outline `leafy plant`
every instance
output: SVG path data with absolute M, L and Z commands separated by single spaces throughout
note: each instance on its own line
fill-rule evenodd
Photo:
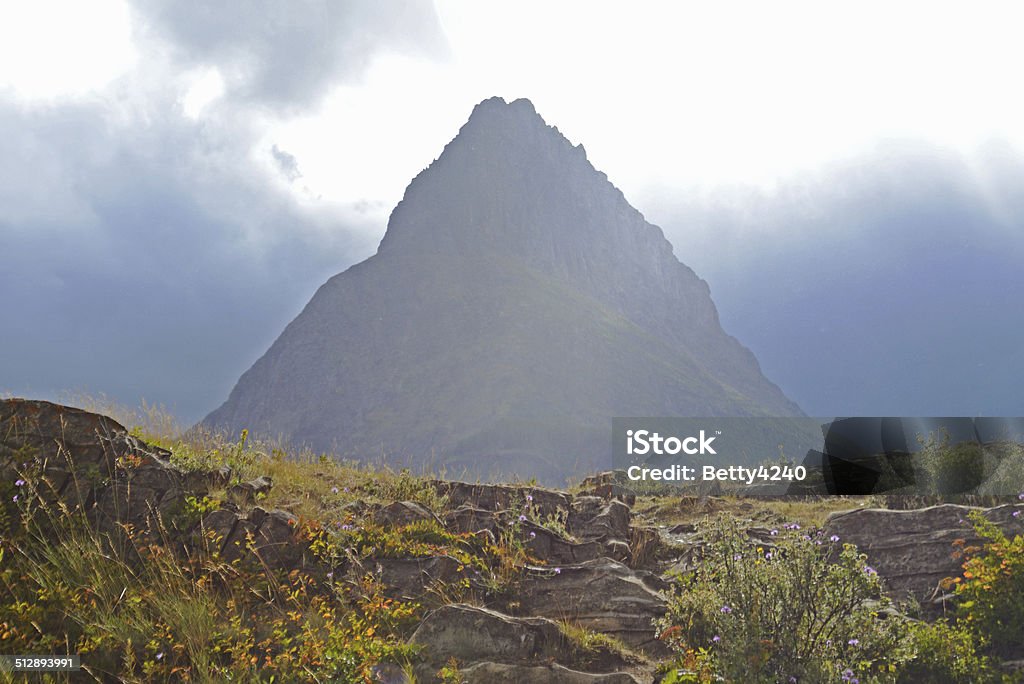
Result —
M 997 680 L 988 657 L 979 653 L 978 636 L 962 624 L 951 624 L 944 621 L 939 621 L 933 624 L 918 622 L 909 625 L 909 635 L 914 657 L 899 670 L 898 683 L 903 684 L 975 684 Z
M 687 681 L 680 672 L 686 672 L 691 681 L 708 681 L 712 673 L 729 681 L 779 682 L 836 681 L 894 681 L 894 672 L 911 657 L 905 620 L 895 616 L 881 619 L 891 603 L 882 595 L 880 579 L 856 548 L 818 530 L 807 533 L 794 524 L 773 531 L 772 544 L 754 543 L 735 520 L 722 516 L 711 523 L 710 542 L 695 573 L 679 579 L 666 616 L 660 621 L 661 637 L 679 653 L 677 681 Z
M 1024 536 L 1018 534 L 1010 538 L 997 526 L 978 511 L 972 511 L 969 516 L 975 530 L 986 542 L 982 547 L 964 547 L 961 552 L 964 558 L 962 578 L 955 578 L 956 593 L 960 600 L 958 607 L 960 617 L 969 628 L 986 639 L 996 654 L 1019 657 L 1022 651 L 1021 636 L 1024 632 Z

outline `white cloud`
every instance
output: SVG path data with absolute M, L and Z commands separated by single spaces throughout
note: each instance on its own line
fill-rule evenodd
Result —
M 200 71 L 191 78 L 191 82 L 181 101 L 182 110 L 186 117 L 193 119 L 197 119 L 208 105 L 222 96 L 225 90 L 224 80 L 217 68 L 209 68 Z
M 101 88 L 133 67 L 137 54 L 132 38 L 131 16 L 127 3 L 122 0 L 90 0 L 86 2 L 62 0 L 33 0 L 25 2 L 11 2 L 0 4 L 0 88 L 8 87 L 24 99 L 46 99 L 81 95 Z

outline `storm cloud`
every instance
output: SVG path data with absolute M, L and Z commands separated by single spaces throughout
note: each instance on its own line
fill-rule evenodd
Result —
M 1024 312 L 1019 305 L 1024 279 L 1024 157 L 1005 141 L 993 141 L 971 157 L 928 143 L 902 140 L 881 143 L 871 151 L 782 183 L 770 191 L 739 187 L 700 194 L 653 192 L 647 199 L 648 217 L 663 226 L 679 257 L 708 281 L 725 329 L 755 351 L 764 371 L 809 414 L 819 416 L 897 415 L 914 416 L 1024 415 L 1019 379 L 1024 376 Z
M 302 5 L 275 3 L 264 13 L 243 13 L 236 4 L 142 3 L 142 30 L 152 34 L 138 66 L 97 94 L 73 99 L 27 102 L 0 90 L 0 291 L 5 295 L 0 352 L 0 392 L 55 398 L 67 390 L 100 393 L 132 406 L 142 398 L 165 404 L 186 420 L 198 419 L 221 401 L 241 373 L 258 357 L 325 279 L 372 252 L 383 228 L 359 206 L 304 202 L 286 187 L 301 177 L 295 157 L 265 140 L 266 108 L 306 107 L 333 82 L 356 78 L 376 49 L 436 51 L 439 39 L 427 5 L 407 4 L 397 18 L 366 3 L 307 2 Z M 182 73 L 194 67 L 218 68 L 228 75 L 224 96 L 207 106 L 199 118 L 188 117 L 182 108 Z
M 866 151 L 856 146 L 887 126 L 904 133 L 920 124 L 938 137 L 981 133 L 1019 120 L 1015 91 L 999 80 L 1019 50 L 1012 21 L 928 10 L 942 31 L 915 33 L 912 51 L 906 41 L 919 17 L 907 9 L 894 24 L 858 11 L 864 32 L 890 27 L 868 65 L 855 49 L 864 40 L 842 20 L 814 36 L 793 29 L 792 16 L 750 5 L 772 29 L 732 35 L 733 9 L 678 5 L 686 21 L 659 19 L 653 5 L 641 36 L 622 31 L 621 11 L 578 4 L 522 14 L 517 6 L 437 4 L 426 2 L 184 2 L 136 0 L 128 5 L 133 61 L 108 80 L 90 79 L 72 94 L 42 96 L 3 86 L 4 70 L 24 66 L 31 86 L 31 61 L 45 58 L 45 13 L 32 24 L 31 54 L 17 64 L 8 40 L 0 67 L 0 320 L 0 391 L 54 399 L 66 390 L 102 393 L 131 406 L 143 398 L 165 404 L 189 422 L 212 411 L 326 279 L 373 253 L 401 189 L 454 135 L 476 101 L 495 95 L 532 97 L 542 114 L 565 131 L 674 244 L 676 255 L 710 283 L 725 329 L 754 351 L 767 375 L 812 415 L 1021 415 L 1024 323 L 1018 299 L 1024 290 L 1024 165 L 1020 149 L 997 137 L 973 154 L 934 140 L 892 139 Z M 780 173 L 774 187 L 720 185 L 749 166 Z M 59 53 L 45 73 L 56 80 L 82 56 Z M 945 49 L 970 37 L 978 47 L 955 56 Z M 750 44 L 763 51 L 763 70 L 750 70 Z M 813 170 L 797 173 L 783 163 L 792 157 Z M 67 30 L 52 40 L 52 52 L 69 43 Z M 611 53 L 606 45 L 621 39 L 631 48 Z M 814 72 L 822 89 L 806 95 Z M 863 150 L 837 161 L 838 150 Z M 839 139 L 819 157 L 810 152 Z
M 436 14 L 429 3 L 405 0 L 383 4 L 369 0 L 281 2 L 277 0 L 208 2 L 164 0 L 134 0 L 145 28 L 170 40 L 175 61 L 184 66 L 218 66 L 225 78 L 229 98 L 289 110 L 304 109 L 322 97 L 333 84 L 359 78 L 375 54 L 384 49 L 423 55 L 443 56 L 446 47 Z

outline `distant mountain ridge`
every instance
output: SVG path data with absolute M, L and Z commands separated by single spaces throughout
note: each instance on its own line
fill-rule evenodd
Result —
M 585 152 L 543 121 L 529 101 L 492 98 L 477 105 L 467 123 L 433 163 L 413 180 L 393 212 L 377 254 L 327 281 L 260 360 L 242 376 L 226 402 L 203 421 L 216 427 L 277 435 L 346 457 L 374 459 L 491 477 L 517 475 L 555 482 L 571 473 L 608 465 L 612 416 L 731 415 L 803 415 L 762 373 L 753 354 L 722 330 L 706 283 L 674 256 L 671 245 L 586 158 Z

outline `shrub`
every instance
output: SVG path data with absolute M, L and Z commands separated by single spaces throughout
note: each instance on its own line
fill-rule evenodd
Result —
M 961 623 L 954 625 L 941 621 L 933 624 L 921 622 L 909 624 L 909 632 L 914 658 L 900 669 L 897 681 L 901 684 L 973 684 L 996 680 L 988 659 L 977 652 L 977 636 Z
M 961 619 L 977 634 L 987 638 L 991 648 L 997 655 L 1021 657 L 1021 636 L 1024 632 L 1024 538 L 1019 533 L 1011 539 L 998 527 L 977 511 L 972 511 L 970 518 L 976 531 L 987 543 L 982 547 L 968 547 L 964 549 L 963 577 L 954 579 L 957 594 L 960 599 L 958 609 Z
M 949 431 L 943 428 L 936 434 L 930 434 L 927 439 L 919 436 L 918 441 L 922 448 L 916 459 L 921 464 L 926 483 L 926 491 L 936 494 L 954 494 L 975 489 L 984 481 L 986 473 L 985 452 L 981 445 L 976 442 L 962 442 L 951 445 Z
M 712 673 L 729 681 L 782 682 L 859 681 L 894 681 L 897 668 L 913 656 L 907 636 L 907 620 L 898 614 L 886 615 L 890 602 L 881 595 L 881 579 L 852 544 L 841 544 L 838 537 L 826 538 L 821 530 L 807 533 L 794 524 L 773 532 L 772 544 L 754 544 L 736 522 L 724 516 L 712 522 L 710 541 L 696 572 L 680 579 L 670 600 L 668 612 L 660 623 L 662 637 L 679 652 L 679 665 L 690 673 L 687 680 L 674 673 L 675 681 L 711 681 Z

